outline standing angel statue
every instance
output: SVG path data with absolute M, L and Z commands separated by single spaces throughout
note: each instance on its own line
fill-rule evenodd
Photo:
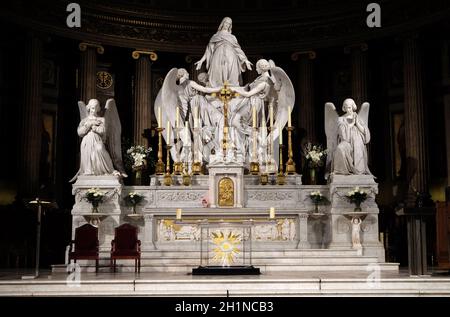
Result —
M 359 113 L 356 112 L 357 107 L 353 99 L 348 98 L 343 103 L 342 109 L 346 114 L 338 116 L 334 104 L 329 102 L 325 104 L 325 127 L 327 139 L 327 146 L 328 150 L 327 157 L 327 173 L 345 175 L 371 175 L 368 165 L 368 158 L 366 146 L 370 141 L 370 132 L 368 128 L 368 117 L 370 104 L 366 102 L 362 104 Z
M 104 116 L 101 116 L 101 108 L 98 99 L 90 99 L 87 105 L 81 101 L 78 102 L 79 111 L 81 120 L 78 127 L 77 132 L 82 139 L 80 150 L 80 167 L 78 171 L 71 181 L 76 180 L 78 176 L 85 175 L 113 175 L 127 177 L 123 166 L 121 148 L 121 126 L 116 105 L 114 99 L 108 99 L 105 106 L 104 112 Z

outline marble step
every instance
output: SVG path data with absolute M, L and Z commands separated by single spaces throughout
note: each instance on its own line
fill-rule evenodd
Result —
M 367 264 L 379 262 L 376 257 L 338 257 L 340 258 L 330 257 L 325 258 L 323 257 L 318 258 L 314 257 L 302 258 L 285 257 L 287 258 L 267 257 L 253 257 L 251 262 L 255 265 L 276 265 L 280 264 L 293 265 L 319 265 L 325 262 L 328 264 L 337 264 L 335 265 L 350 263 Z M 163 264 L 161 265 L 170 264 L 177 265 L 175 264 L 186 265 L 199 264 L 199 257 L 182 258 L 182 257 L 166 257 L 162 258 L 141 258 L 141 266 Z M 130 265 L 135 262 L 128 261 Z M 126 262 L 127 260 L 122 261 Z
M 359 256 L 357 250 L 347 249 L 302 249 L 304 250 L 296 249 L 291 250 L 253 250 L 252 255 L 253 258 L 264 257 L 323 257 Z M 189 257 L 200 258 L 200 250 L 181 250 L 177 251 L 171 250 L 168 251 L 164 250 L 146 250 L 142 252 L 142 257 L 148 258 L 175 257 Z M 101 257 L 109 257 L 109 252 L 101 252 Z
M 254 264 L 254 266 L 260 268 L 262 273 L 286 271 L 353 271 L 366 272 L 371 269 L 372 264 L 375 264 L 379 266 L 380 271 L 398 272 L 398 263 L 363 263 L 356 261 L 352 262 L 344 263 L 333 263 L 325 262 L 313 264 L 314 263 L 304 263 L 288 264 L 284 263 L 264 264 Z M 159 263 L 155 263 L 151 264 L 147 263 L 144 265 L 141 261 L 141 272 L 183 273 L 190 274 L 193 268 L 198 267 L 198 264 L 194 263 L 189 264 Z M 134 261 L 124 261 L 117 261 L 117 272 L 134 272 Z M 86 264 L 81 261 L 80 266 L 81 272 L 94 272 L 95 268 L 93 264 Z M 52 272 L 57 273 L 66 272 L 66 265 L 52 265 Z M 99 272 L 110 272 L 109 262 L 100 262 Z

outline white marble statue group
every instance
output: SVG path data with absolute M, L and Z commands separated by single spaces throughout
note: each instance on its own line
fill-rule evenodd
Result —
M 207 73 L 201 73 L 199 77 L 201 84 L 189 79 L 189 73 L 183 68 L 174 68 L 169 71 L 155 101 L 155 110 L 159 126 L 166 127 L 168 123 L 175 132 L 170 139 L 164 134 L 166 143 L 173 145 L 171 153 L 173 160 L 190 163 L 194 161 L 210 164 L 217 162 L 237 162 L 247 166 L 252 162 L 259 162 L 262 170 L 270 167 L 276 171 L 276 155 L 270 155 L 277 152 L 279 132 L 287 123 L 289 114 L 294 104 L 295 95 L 291 81 L 284 71 L 272 62 L 265 59 L 257 60 L 256 69 L 259 76 L 251 83 L 243 86 L 241 72 L 252 69 L 252 65 L 241 48 L 236 38 L 232 33 L 232 20 L 226 16 L 222 21 L 216 34 L 212 36 L 202 58 L 196 64 L 198 70 L 206 62 Z M 224 105 L 219 94 L 226 83 L 234 95 L 228 102 L 228 115 L 224 116 Z M 227 117 L 227 150 L 223 153 L 222 148 L 224 133 L 225 117 Z
M 159 126 L 173 129 L 175 133 L 163 133 L 166 143 L 172 145 L 171 156 L 174 161 L 185 162 L 188 167 L 195 161 L 210 165 L 222 162 L 240 163 L 247 167 L 252 162 L 258 162 L 262 172 L 275 172 L 277 168 L 279 137 L 280 133 L 287 123 L 291 124 L 290 115 L 294 105 L 295 95 L 291 81 L 284 71 L 270 60 L 261 59 L 256 62 L 256 70 L 259 76 L 251 83 L 242 86 L 242 72 L 252 69 L 253 64 L 249 61 L 232 32 L 232 19 L 227 17 L 222 20 L 217 32 L 211 38 L 202 57 L 196 64 L 198 71 L 205 62 L 207 72 L 199 75 L 199 83 L 189 78 L 189 73 L 183 68 L 174 68 L 169 71 L 157 96 L 154 107 Z M 113 99 L 108 100 L 103 111 L 97 99 L 92 99 L 86 104 L 79 102 L 81 120 L 77 132 L 82 137 L 80 167 L 74 179 L 81 175 L 97 175 L 114 174 L 120 176 L 126 176 L 123 166 L 121 150 L 121 128 L 116 105 Z M 346 113 L 339 117 L 333 104 L 328 102 L 325 106 L 325 126 L 327 138 L 327 167 L 329 173 L 348 175 L 353 174 L 369 174 L 366 145 L 371 140 L 368 125 L 369 103 L 363 103 L 358 114 L 356 103 L 351 99 L 345 99 L 342 110 Z M 228 99 L 228 113 L 224 116 L 224 102 L 219 95 L 224 92 L 224 85 L 228 85 L 233 96 Z M 224 134 L 227 138 L 227 149 L 222 152 Z M 224 133 L 225 119 L 227 117 L 227 133 Z

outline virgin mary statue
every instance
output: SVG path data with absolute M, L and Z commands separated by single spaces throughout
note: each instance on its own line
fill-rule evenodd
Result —
M 241 72 L 244 72 L 246 69 L 251 70 L 252 65 L 241 48 L 235 36 L 231 33 L 232 27 L 232 19 L 226 16 L 222 21 L 217 32 L 211 38 L 203 56 L 199 61 L 195 63 L 198 71 L 206 60 L 206 67 L 208 71 L 209 79 L 211 87 L 218 87 L 223 85 L 226 80 L 230 86 L 239 86 L 240 82 Z

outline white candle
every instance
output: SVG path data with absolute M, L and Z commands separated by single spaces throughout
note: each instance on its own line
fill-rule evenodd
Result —
M 176 128 L 179 128 L 179 116 L 180 116 L 179 112 L 179 108 L 177 105 L 176 110 Z
M 182 218 L 182 209 L 178 208 L 177 210 L 176 208 L 176 218 L 177 220 L 181 220 Z
M 283 143 L 282 133 L 283 131 L 281 127 L 281 125 L 279 125 L 279 144 L 282 145 Z
M 171 126 L 170 121 L 167 121 L 167 132 L 166 130 L 167 136 L 167 144 L 170 144 L 171 142 Z
M 291 116 L 291 106 L 288 106 L 288 115 L 289 113 L 288 120 L 288 126 L 289 128 L 292 127 Z
M 275 208 L 274 207 L 270 207 L 270 219 L 274 219 L 275 217 Z
M 270 104 L 269 112 L 270 118 L 270 126 L 272 129 L 273 125 L 273 106 L 274 105 Z
M 252 108 L 253 112 L 251 113 L 253 113 L 252 118 L 253 116 L 253 128 L 256 128 L 256 123 L 257 125 L 256 120 L 256 107 L 257 106 L 253 105 L 253 110 Z
M 162 116 L 161 107 L 158 107 L 158 127 L 161 128 L 162 126 Z

